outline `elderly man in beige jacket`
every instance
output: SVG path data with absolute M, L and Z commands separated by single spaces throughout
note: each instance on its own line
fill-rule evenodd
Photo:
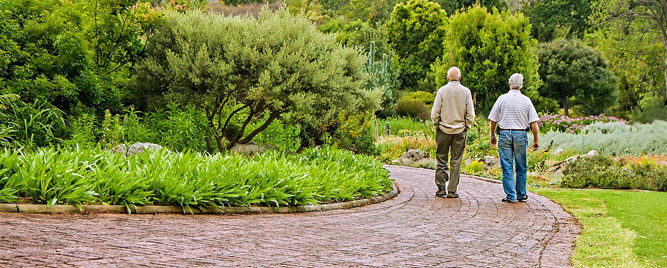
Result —
M 437 167 L 435 175 L 435 180 L 438 190 L 435 195 L 438 197 L 458 198 L 457 189 L 459 181 L 461 165 L 465 148 L 467 131 L 471 126 L 475 116 L 471 91 L 466 87 L 461 84 L 461 72 L 457 67 L 453 67 L 448 70 L 447 75 L 449 83 L 439 89 L 436 95 L 431 113 L 431 118 L 436 130 L 436 138 L 437 148 L 436 153 L 437 163 Z

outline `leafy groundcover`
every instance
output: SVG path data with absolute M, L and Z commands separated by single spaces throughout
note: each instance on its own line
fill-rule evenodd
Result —
M 173 205 L 185 208 L 196 207 L 246 206 L 254 205 L 273 206 L 293 206 L 344 201 L 380 195 L 392 190 L 392 182 L 382 164 L 368 157 L 330 148 L 307 150 L 297 155 L 270 152 L 252 157 L 229 154 L 210 155 L 191 152 L 177 153 L 165 150 L 132 156 L 127 156 L 99 149 L 65 149 L 45 148 L 29 153 L 6 150 L 0 153 L 0 203 L 31 203 L 51 205 L 60 204 L 82 205 L 87 204 L 133 205 Z

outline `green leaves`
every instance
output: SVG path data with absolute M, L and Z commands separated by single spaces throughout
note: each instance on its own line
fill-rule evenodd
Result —
M 87 204 L 144 205 L 148 204 L 181 206 L 187 212 L 194 208 L 233 206 L 265 205 L 274 207 L 303 205 L 329 202 L 353 200 L 357 198 L 379 195 L 393 188 L 387 172 L 381 165 L 370 157 L 358 156 L 336 149 L 311 149 L 300 155 L 285 155 L 281 153 L 270 152 L 250 158 L 237 155 L 209 155 L 189 152 L 175 153 L 164 150 L 127 157 L 98 149 L 89 150 L 70 150 L 40 149 L 33 153 L 19 153 L 6 150 L 0 154 L 0 202 L 16 202 L 21 198 L 30 198 L 33 202 L 50 206 L 56 204 Z
M 544 85 L 538 89 L 541 95 L 558 100 L 564 109 L 566 117 L 568 113 L 568 109 L 575 105 L 579 105 L 578 108 L 584 115 L 601 114 L 618 100 L 618 87 L 616 77 L 607 69 L 608 65 L 600 53 L 576 40 L 572 41 L 561 39 L 549 43 L 541 44 L 538 53 L 540 61 L 539 74 L 544 81 Z M 574 101 L 570 100 L 574 96 Z
M 537 41 L 530 37 L 530 24 L 527 18 L 520 13 L 514 15 L 507 11 L 500 12 L 496 9 L 489 11 L 485 8 L 476 6 L 451 16 L 444 47 L 445 47 L 443 63 L 436 74 L 444 76 L 438 82 L 439 86 L 445 84 L 444 74 L 449 67 L 456 66 L 461 69 L 463 82 L 476 96 L 476 105 L 482 113 L 490 109 L 498 97 L 509 90 L 507 79 L 514 73 L 521 73 L 526 78 L 523 91 L 530 90 L 536 90 L 540 81 L 537 73 L 538 65 L 536 53 Z
M 284 8 L 273 13 L 267 10 L 261 13 L 258 18 L 224 16 L 191 12 L 185 14 L 168 13 L 166 17 L 167 22 L 153 35 L 147 48 L 148 57 L 138 67 L 140 79 L 147 82 L 142 84 L 148 96 L 159 96 L 166 93 L 167 98 L 183 103 L 192 104 L 207 115 L 210 132 L 215 135 L 219 151 L 230 149 L 236 143 L 246 144 L 275 120 L 281 118 L 292 123 L 325 121 L 331 119 L 329 115 L 341 109 L 350 110 L 376 108 L 380 100 L 375 98 L 373 92 L 362 88 L 367 76 L 364 71 L 365 59 L 356 48 L 345 48 L 335 41 L 333 36 L 320 33 L 308 19 L 301 15 L 292 15 Z M 262 125 L 256 124 L 249 123 L 262 121 Z
M 406 4 L 400 3 L 395 6 L 387 25 L 387 32 L 390 46 L 394 49 L 399 57 L 400 73 L 399 77 L 402 87 L 414 90 L 417 90 L 418 83 L 425 78 L 433 63 L 442 56 L 443 50 L 443 42 L 446 32 L 447 14 L 438 4 L 424 0 L 411 0 Z M 422 89 L 420 90 L 435 90 L 433 89 Z

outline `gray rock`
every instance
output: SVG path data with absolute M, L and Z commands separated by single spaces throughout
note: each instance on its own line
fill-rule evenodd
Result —
M 563 149 L 558 149 L 554 150 L 552 154 L 555 155 L 559 155 L 565 152 L 565 150 Z
M 164 147 L 160 145 L 151 143 L 142 143 L 138 142 L 132 145 L 131 145 L 129 149 L 127 149 L 127 151 L 126 155 L 135 155 L 141 153 L 143 153 L 150 150 L 155 150 L 155 151 L 159 150 Z
M 485 156 L 484 161 L 484 168 L 487 170 L 495 168 L 500 166 L 499 162 L 500 163 L 499 159 L 492 156 Z
M 655 164 L 663 166 L 667 166 L 667 161 L 659 161 Z
M 271 145 L 263 144 L 258 144 L 252 141 L 245 144 L 236 144 L 229 150 L 232 152 L 236 153 L 245 154 L 251 156 L 258 153 L 263 153 L 270 150 L 279 150 L 279 148 L 275 146 Z
M 411 158 L 407 157 L 402 157 L 398 159 L 399 163 L 401 163 L 403 165 L 409 165 L 415 162 Z
M 599 155 L 599 152 L 595 150 L 593 150 L 589 151 L 586 155 L 588 157 L 590 157 L 594 156 Z

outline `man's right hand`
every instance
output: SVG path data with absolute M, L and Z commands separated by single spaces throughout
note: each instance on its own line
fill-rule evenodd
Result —
M 496 147 L 497 143 L 497 140 L 495 136 L 491 136 L 491 138 L 490 142 L 492 147 Z

